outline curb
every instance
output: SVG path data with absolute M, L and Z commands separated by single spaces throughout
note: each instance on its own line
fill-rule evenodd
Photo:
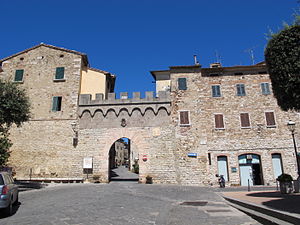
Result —
M 264 215 L 267 215 L 274 218 L 294 224 L 300 224 L 300 216 L 294 215 L 290 213 L 272 209 L 252 203 L 229 197 L 223 196 L 222 196 L 224 199 L 232 203 L 254 211 L 258 212 Z M 265 218 L 264 218 L 262 219 L 267 219 Z

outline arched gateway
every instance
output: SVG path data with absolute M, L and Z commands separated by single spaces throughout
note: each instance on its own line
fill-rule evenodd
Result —
M 96 99 L 92 100 L 90 95 L 81 95 L 79 105 L 79 130 L 80 142 L 84 143 L 84 148 L 86 148 L 86 154 L 93 157 L 93 177 L 99 177 L 100 182 L 109 182 L 109 152 L 115 141 L 123 137 L 130 139 L 131 148 L 135 153 L 139 161 L 139 182 L 145 182 L 145 177 L 150 176 L 158 183 L 173 183 L 175 174 L 174 165 L 174 160 L 165 161 L 168 159 L 174 159 L 173 145 L 165 140 L 172 140 L 174 130 L 170 128 L 170 102 L 169 95 L 165 92 L 160 92 L 158 97 L 153 97 L 153 92 L 146 92 L 146 97 L 142 100 L 139 93 L 133 93 L 133 99 L 128 99 L 127 93 L 121 93 L 121 99 L 115 99 L 115 93 L 110 93 L 108 99 L 104 100 L 102 95 L 96 95 Z

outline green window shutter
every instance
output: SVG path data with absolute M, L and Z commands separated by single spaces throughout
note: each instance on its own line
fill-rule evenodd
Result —
M 56 96 L 54 97 L 53 98 L 52 107 L 52 111 L 59 111 L 57 110 L 58 104 L 58 97 Z
M 23 69 L 19 70 L 16 70 L 15 74 L 15 78 L 14 81 L 23 81 L 23 77 L 24 71 Z
M 52 107 L 52 111 L 56 112 L 57 111 L 61 111 L 61 109 L 62 97 L 60 96 L 54 96 L 53 98 Z
M 57 66 L 56 71 L 55 79 L 64 79 L 64 67 L 58 67 Z
M 181 90 L 187 90 L 186 78 L 178 78 L 178 89 Z

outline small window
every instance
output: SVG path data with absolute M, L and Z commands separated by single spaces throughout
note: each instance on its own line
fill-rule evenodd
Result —
M 274 112 L 265 112 L 266 121 L 267 125 L 267 127 L 276 127 L 275 116 L 274 117 Z
M 220 86 L 221 85 L 212 85 L 212 97 L 221 97 Z
M 243 84 L 237 84 L 236 86 L 237 92 L 237 96 L 245 96 L 246 94 L 245 89 L 245 85 Z
M 56 69 L 55 80 L 63 80 L 64 78 L 64 67 L 57 67 Z
M 180 111 L 179 113 L 180 119 L 179 117 L 180 121 L 178 122 L 180 122 L 180 126 L 188 126 L 190 125 L 189 116 L 189 111 Z
M 181 90 L 187 90 L 187 87 L 186 78 L 178 78 L 178 89 Z
M 261 83 L 261 90 L 263 95 L 269 95 L 270 94 L 270 90 L 269 83 Z
M 62 97 L 60 96 L 54 96 L 53 99 L 52 106 L 52 110 L 53 112 L 60 111 L 61 111 L 61 109 Z
M 18 70 L 16 70 L 15 75 L 14 81 L 16 82 L 20 82 L 24 80 L 23 79 L 24 70 L 22 69 Z
M 215 128 L 218 129 L 223 129 L 225 128 L 224 125 L 223 115 L 221 114 L 216 114 L 214 115 L 215 119 Z
M 242 113 L 240 114 L 241 128 L 250 128 L 250 123 L 249 114 L 247 113 Z

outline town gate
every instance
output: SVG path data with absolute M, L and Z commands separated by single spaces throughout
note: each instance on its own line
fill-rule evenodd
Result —
M 79 102 L 79 124 L 80 148 L 86 155 L 93 157 L 93 175 L 99 177 L 100 182 L 109 182 L 109 151 L 113 143 L 121 138 L 130 138 L 131 150 L 137 156 L 139 163 L 139 182 L 145 182 L 147 176 L 151 176 L 154 183 L 176 183 L 174 152 L 174 129 L 172 129 L 170 114 L 171 101 L 169 92 L 159 92 L 158 97 L 153 97 L 153 92 L 145 92 L 145 98 L 141 98 L 139 92 L 134 92 L 132 98 L 128 98 L 128 93 L 122 92 L 120 95 L 120 99 L 116 99 L 115 93 L 108 93 L 108 99 L 103 99 L 103 94 L 96 94 L 96 99 L 92 100 L 91 95 L 80 95 Z

